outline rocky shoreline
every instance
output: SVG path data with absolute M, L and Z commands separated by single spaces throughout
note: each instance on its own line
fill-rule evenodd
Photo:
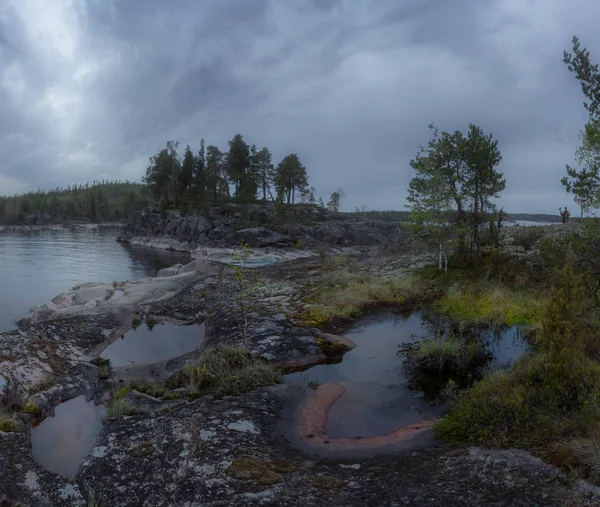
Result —
M 341 393 L 337 384 L 323 384 L 316 389 L 305 384 L 280 384 L 237 396 L 163 399 L 132 389 L 123 396 L 131 414 L 108 419 L 74 479 L 65 479 L 41 467 L 31 453 L 31 427 L 40 419 L 51 416 L 60 403 L 79 395 L 103 404 L 120 388 L 135 379 L 164 381 L 189 362 L 198 360 L 211 348 L 224 345 L 244 345 L 250 353 L 289 372 L 330 361 L 332 349 L 338 357 L 354 346 L 337 331 L 330 334 L 306 324 L 299 316 L 307 309 L 306 293 L 310 284 L 319 283 L 323 268 L 322 256 L 307 250 L 263 245 L 252 250 L 253 303 L 246 323 L 236 311 L 236 275 L 230 264 L 232 248 L 195 248 L 198 257 L 186 266 L 178 265 L 163 271 L 155 278 L 115 284 L 84 284 L 34 309 L 19 323 L 20 329 L 0 334 L 0 408 L 35 406 L 16 415 L 16 431 L 0 432 L 0 505 L 63 506 L 89 505 L 91 497 L 103 506 L 230 505 L 444 505 L 595 505 L 600 499 L 597 489 L 581 481 L 575 483 L 556 469 L 523 452 L 479 449 L 452 449 L 433 439 L 430 420 L 400 428 L 396 434 L 368 439 L 329 439 L 324 425 L 327 409 Z M 150 315 L 154 321 L 181 325 L 204 324 L 203 344 L 190 352 L 155 363 L 116 367 L 108 372 L 90 362 L 133 327 L 136 319 L 148 321 Z M 407 248 L 390 254 L 387 245 L 332 250 L 360 258 L 360 264 L 384 277 L 403 277 L 429 258 Z

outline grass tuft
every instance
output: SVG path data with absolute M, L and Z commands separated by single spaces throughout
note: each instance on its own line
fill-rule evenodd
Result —
M 0 412 L 0 432 L 4 432 L 8 433 L 17 431 L 18 427 L 16 423 L 14 418 L 14 414 L 4 413 L 6 412 Z
M 216 396 L 237 395 L 254 390 L 262 386 L 276 384 L 281 382 L 280 372 L 275 366 L 249 354 L 245 348 L 227 346 L 207 351 L 198 363 L 189 363 L 166 381 L 166 387 L 173 389 L 183 387 L 187 388 L 189 396 L 198 396 L 206 394 L 212 394 Z
M 414 355 L 414 366 L 420 369 L 452 372 L 455 371 L 465 371 L 470 369 L 484 360 L 487 356 L 484 346 L 479 340 L 471 339 L 467 340 L 452 336 L 442 336 L 420 342 Z
M 143 393 L 158 399 L 167 400 L 177 399 L 178 395 L 170 390 L 164 385 L 160 383 L 153 382 L 143 379 L 133 380 L 129 389 L 134 389 L 139 392 Z

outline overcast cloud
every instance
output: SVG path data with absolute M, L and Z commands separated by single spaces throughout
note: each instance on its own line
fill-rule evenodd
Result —
M 572 204 L 559 183 L 566 163 L 572 163 L 578 133 L 587 118 L 579 85 L 562 62 L 562 50 L 569 49 L 572 35 L 577 34 L 596 60 L 600 62 L 599 2 L 593 0 L 0 0 L 0 195 L 102 178 L 140 180 L 150 157 L 172 139 L 198 150 L 200 137 L 223 148 L 233 135 L 240 132 L 249 143 L 270 147 L 276 161 L 289 152 L 297 152 L 309 170 L 310 182 L 325 199 L 340 185 L 345 191 L 344 210 L 363 205 L 375 209 L 402 209 L 412 171 L 407 164 L 430 135 L 427 125 L 434 121 L 442 130 L 465 130 L 472 121 L 499 140 L 507 186 L 500 204 L 512 212 L 555 212 L 560 205 Z

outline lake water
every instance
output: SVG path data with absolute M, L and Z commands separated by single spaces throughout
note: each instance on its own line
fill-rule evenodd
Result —
M 0 280 L 2 287 L 0 294 L 0 332 L 15 328 L 14 321 L 28 314 L 31 307 L 41 304 L 75 285 L 87 282 L 105 282 L 135 280 L 155 275 L 158 270 L 179 263 L 189 263 L 189 255 L 176 252 L 168 252 L 142 247 L 134 247 L 116 242 L 119 230 L 115 228 L 101 228 L 99 229 L 46 230 L 31 232 L 0 232 Z

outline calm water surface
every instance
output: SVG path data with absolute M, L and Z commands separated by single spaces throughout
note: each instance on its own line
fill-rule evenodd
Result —
M 345 392 L 330 408 L 327 419 L 327 434 L 332 437 L 368 437 L 386 434 L 404 425 L 438 416 L 444 409 L 436 398 L 448 379 L 440 379 L 439 375 L 416 382 L 405 373 L 402 357 L 398 355 L 399 346 L 431 336 L 432 330 L 430 323 L 423 320 L 419 312 L 407 316 L 391 316 L 369 322 L 343 335 L 356 343 L 356 348 L 346 353 L 340 363 L 319 365 L 302 372 L 284 376 L 286 381 L 312 383 L 334 382 L 344 386 Z M 498 368 L 510 366 L 527 350 L 527 346 L 516 329 L 509 329 L 496 337 L 491 333 L 483 339 L 492 357 L 489 366 Z
M 70 479 L 74 478 L 82 461 L 94 446 L 96 440 L 101 430 L 107 412 L 104 405 L 95 405 L 92 401 L 87 402 L 85 396 L 79 396 L 61 404 L 56 407 L 54 416 L 46 418 L 38 425 L 33 427 L 31 432 L 32 452 L 36 460 L 45 468 L 50 471 Z
M 0 332 L 15 328 L 14 321 L 28 314 L 30 308 L 46 301 L 78 284 L 89 282 L 105 282 L 133 280 L 155 275 L 158 270 L 176 264 L 189 262 L 189 255 L 121 244 L 115 241 L 120 230 L 113 227 L 93 230 L 48 230 L 32 232 L 0 232 L 0 281 L 2 288 L 0 295 Z
M 118 338 L 103 351 L 100 357 L 104 359 L 109 359 L 113 367 L 126 366 L 132 364 L 150 364 L 177 357 L 193 350 L 201 344 L 204 338 L 204 325 L 191 325 L 183 326 L 166 323 L 158 323 L 151 330 L 144 324 L 125 333 L 122 338 Z

